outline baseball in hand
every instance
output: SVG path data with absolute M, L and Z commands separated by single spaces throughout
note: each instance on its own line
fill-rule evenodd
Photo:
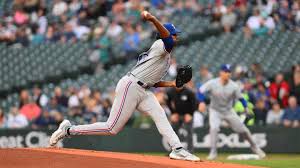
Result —
M 141 16 L 143 20 L 148 20 L 149 21 L 153 19 L 155 17 L 153 16 L 152 16 L 150 12 L 146 11 L 142 11 Z
M 142 15 L 143 19 L 147 19 L 147 15 L 150 13 L 147 11 L 142 11 Z

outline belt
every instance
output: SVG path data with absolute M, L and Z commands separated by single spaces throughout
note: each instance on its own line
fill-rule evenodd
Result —
M 151 87 L 147 85 L 147 84 L 140 81 L 137 81 L 137 84 L 146 89 L 149 89 Z
M 126 75 L 130 76 L 131 75 L 137 79 L 137 84 L 141 86 L 143 88 L 148 89 L 151 87 L 146 84 L 147 83 L 143 83 L 143 82 L 138 80 L 138 78 L 137 78 L 130 72 Z

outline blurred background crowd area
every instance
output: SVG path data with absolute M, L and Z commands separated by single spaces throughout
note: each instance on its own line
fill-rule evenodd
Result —
M 214 27 L 222 27 L 225 32 L 229 32 L 239 29 L 243 29 L 245 36 L 249 38 L 253 35 L 264 35 L 271 34 L 275 29 L 280 30 L 289 30 L 298 32 L 300 24 L 300 0 L 152 0 L 148 1 L 138 0 L 55 0 L 2 0 L 0 3 L 0 41 L 5 42 L 10 45 L 14 44 L 18 44 L 22 46 L 35 45 L 46 43 L 74 43 L 80 41 L 89 41 L 94 44 L 91 47 L 100 49 L 100 55 L 102 63 L 108 61 L 111 48 L 117 43 L 122 45 L 122 51 L 127 55 L 131 55 L 135 53 L 146 39 L 154 32 L 152 26 L 146 26 L 140 19 L 140 10 L 149 9 L 163 22 L 168 21 L 180 20 L 182 22 L 187 19 L 187 25 L 182 25 L 189 33 L 201 28 L 201 22 L 197 26 L 189 30 L 188 27 L 199 20 L 204 24 Z
M 101 121 L 106 121 L 110 112 L 114 96 L 114 89 L 107 90 L 106 92 L 91 89 L 86 84 L 79 87 L 70 86 L 66 91 L 57 86 L 50 93 L 50 95 L 44 94 L 41 89 L 37 86 L 30 90 L 21 90 L 19 101 L 6 112 L 0 109 L 0 126 L 3 128 L 22 128 L 26 127 L 35 128 L 49 128 L 56 127 L 64 118 L 68 118 L 75 124 L 82 124 L 93 123 Z M 259 63 L 253 63 L 250 68 L 239 65 L 236 66 L 232 73 L 233 79 L 239 83 L 245 98 L 248 102 L 248 112 L 255 117 L 245 123 L 249 126 L 270 126 L 299 127 L 300 117 L 300 108 L 299 104 L 300 96 L 300 65 L 298 64 L 292 67 L 290 71 L 277 73 L 272 79 L 266 78 Z M 193 92 L 196 99 L 199 99 L 199 86 L 215 76 L 210 72 L 209 67 L 203 65 L 198 71 L 194 72 L 194 76 L 200 76 L 200 82 L 191 81 L 185 86 Z M 146 114 L 137 112 L 132 116 L 127 125 L 136 128 L 150 128 L 155 126 L 150 117 Z M 171 108 L 167 94 L 170 89 L 158 88 L 152 88 L 152 90 L 169 117 L 171 113 Z M 202 113 L 196 108 L 194 113 L 193 123 L 195 128 L 200 127 L 207 126 L 208 115 L 206 112 Z M 176 74 L 177 65 L 174 59 L 167 75 L 171 78 L 175 78 Z M 238 100 L 233 106 L 234 110 L 239 114 L 243 114 L 244 108 Z
M 153 0 L 149 1 L 137 0 L 30 0 L 0 0 L 0 70 L 1 74 L 0 85 L 1 94 L 0 127 L 7 128 L 47 128 L 56 127 L 63 118 L 69 118 L 76 124 L 93 123 L 97 121 L 105 121 L 109 115 L 114 95 L 114 87 L 122 75 L 126 74 L 134 64 L 133 60 L 139 52 L 150 47 L 156 34 L 155 30 L 151 25 L 140 20 L 140 10 L 148 9 L 163 22 L 172 22 L 184 31 L 179 37 L 183 40 L 190 39 L 194 42 L 178 46 L 173 52 L 174 56 L 167 78 L 172 80 L 176 75 L 177 64 L 191 64 L 194 71 L 193 81 L 187 86 L 198 97 L 198 88 L 207 80 L 218 75 L 218 66 L 222 63 L 231 63 L 235 65 L 235 69 L 232 75 L 234 80 L 238 81 L 249 104 L 249 110 L 255 118 L 248 122 L 248 126 L 274 125 L 290 127 L 299 127 L 300 115 L 299 103 L 300 97 L 300 86 L 299 49 L 297 45 L 299 41 L 300 1 L 296 0 Z M 129 127 L 148 128 L 154 126 L 151 120 L 146 114 L 135 113 L 128 123 Z M 168 98 L 165 89 L 153 89 L 156 95 L 169 116 L 171 112 L 166 102 Z M 195 111 L 194 116 L 194 127 L 207 126 L 207 114 Z M 196 39 L 195 33 L 205 33 L 213 29 L 220 29 L 223 34 L 219 36 L 212 36 L 204 41 Z M 92 67 L 93 72 L 88 74 L 79 70 L 82 62 L 84 67 Z M 52 83 L 46 80 L 48 76 L 61 78 L 59 83 Z M 238 102 L 233 106 L 239 114 L 244 110 Z M 128 65 L 112 65 L 120 63 L 121 59 L 130 60 Z M 40 84 L 32 88 L 31 84 Z M 72 73 L 77 75 L 71 79 Z

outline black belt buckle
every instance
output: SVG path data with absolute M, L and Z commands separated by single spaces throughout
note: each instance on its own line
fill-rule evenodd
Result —
M 145 86 L 143 85 L 145 84 L 140 81 L 138 81 L 137 84 L 141 86 Z
M 140 81 L 137 81 L 137 84 L 146 89 L 150 88 L 149 87 L 148 85 Z

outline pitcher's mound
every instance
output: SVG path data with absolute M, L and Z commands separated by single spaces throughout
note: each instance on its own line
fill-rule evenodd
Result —
M 167 157 L 156 156 L 152 156 L 136 154 L 121 153 L 111 152 L 105 152 L 82 150 L 73 149 L 53 148 L 22 148 L 20 149 L 0 149 L 0 163 L 1 167 L 10 168 L 79 168 L 259 168 L 257 167 L 223 163 L 215 162 L 210 162 L 206 161 L 202 162 L 195 162 L 172 160 Z

